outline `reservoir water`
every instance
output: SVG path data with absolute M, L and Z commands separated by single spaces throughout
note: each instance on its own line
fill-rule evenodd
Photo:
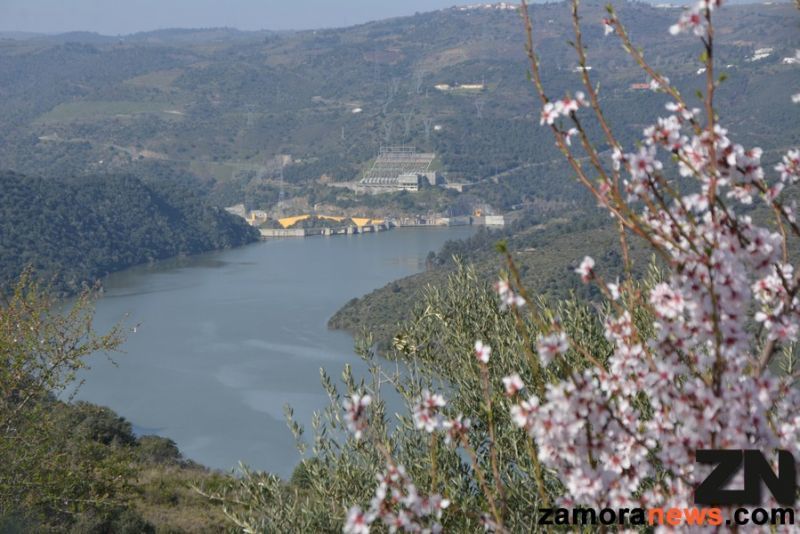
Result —
M 78 398 L 110 407 L 133 423 L 138 432 L 163 435 L 174 440 L 187 457 L 213 468 L 231 469 L 241 460 L 250 466 L 287 477 L 300 459 L 285 421 L 282 407 L 288 402 L 295 410 L 295 417 L 309 429 L 312 412 L 325 406 L 327 398 L 319 383 L 319 368 L 324 368 L 336 379 L 348 362 L 358 370 L 366 367 L 353 352 L 353 339 L 345 333 L 327 330 L 326 324 L 331 315 L 348 300 L 367 293 L 391 281 L 421 271 L 428 251 L 438 250 L 446 240 L 467 237 L 475 231 L 472 227 L 398 229 L 378 234 L 267 241 L 241 248 L 131 269 L 111 276 L 105 282 L 106 293 L 97 304 L 95 327 L 101 332 L 122 319 L 130 332 L 122 354 L 114 355 L 115 365 L 101 356 L 94 356 Z

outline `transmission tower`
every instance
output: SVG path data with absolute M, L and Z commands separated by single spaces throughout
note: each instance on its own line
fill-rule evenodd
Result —
M 271 181 L 277 181 L 278 193 L 278 201 L 275 207 L 275 212 L 278 217 L 282 216 L 284 204 L 286 199 L 285 185 L 284 180 L 284 161 L 282 156 L 278 155 L 265 160 L 263 167 L 259 171 L 259 177 L 265 180 L 268 176 Z
M 421 94 L 425 76 L 427 71 L 420 69 L 414 72 L 415 90 L 416 94 Z
M 477 112 L 477 117 L 479 118 L 483 118 L 483 111 L 486 104 L 486 101 L 482 99 L 479 99 L 474 102 Z
M 411 128 L 411 122 L 413 118 L 413 112 L 407 112 L 403 114 L 404 124 L 405 129 L 404 130 L 404 139 L 408 139 L 410 134 Z
M 423 120 L 423 123 L 425 131 L 426 142 L 430 142 L 431 126 L 432 128 L 433 119 L 429 117 L 425 117 Z
M 284 178 L 283 166 L 283 162 L 281 160 L 280 164 L 279 183 L 279 189 L 278 206 L 277 206 L 279 214 L 282 214 L 283 207 L 285 199 Z
M 393 125 L 391 121 L 387 120 L 386 120 L 383 125 L 384 131 L 384 139 L 387 144 L 390 144 L 391 140 Z
M 377 45 L 374 49 L 373 57 L 374 71 L 374 83 L 378 83 L 380 79 L 380 72 L 378 58 L 378 50 Z
M 253 104 L 247 104 L 246 109 L 246 123 L 247 127 L 252 127 L 255 123 L 255 112 L 256 106 Z

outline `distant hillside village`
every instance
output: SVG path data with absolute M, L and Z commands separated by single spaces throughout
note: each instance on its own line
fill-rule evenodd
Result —
M 417 153 L 414 147 L 381 147 L 380 152 L 373 165 L 354 189 L 359 192 L 376 193 L 399 191 L 419 191 L 421 187 L 442 185 L 445 181 L 431 168 L 437 154 L 431 153 Z
M 505 226 L 508 222 L 506 216 L 492 213 L 491 208 L 484 209 L 478 208 L 471 215 L 446 216 L 441 214 L 417 215 L 405 215 L 380 218 L 309 213 L 287 216 L 279 216 L 263 210 L 248 210 L 243 203 L 226 208 L 228 212 L 244 219 L 252 226 L 258 229 L 262 238 L 347 235 L 379 232 L 398 227 L 430 227 L 475 225 L 499 227 Z
M 465 189 L 465 184 L 449 182 L 435 170 L 436 153 L 417 152 L 415 147 L 398 146 L 380 147 L 379 153 L 371 167 L 365 172 L 361 180 L 354 182 L 329 183 L 330 186 L 348 188 L 358 193 L 377 194 L 404 191 L 418 192 L 425 187 L 439 187 L 453 189 L 461 192 Z
M 275 218 L 264 210 L 247 210 L 243 203 L 225 209 L 229 212 L 243 218 L 252 226 L 258 228 L 262 238 L 346 235 L 380 232 L 396 227 L 455 226 L 480 225 L 502 227 L 507 223 L 505 215 L 491 214 L 491 210 L 477 209 L 471 215 L 453 216 L 444 216 L 437 214 L 426 216 L 408 216 L 377 218 L 337 215 L 316 214 L 302 214 Z
M 315 235 L 344 235 L 384 231 L 394 227 L 421 226 L 450 226 L 473 225 L 503 226 L 507 223 L 503 215 L 495 214 L 491 206 L 483 205 L 475 207 L 470 215 L 446 216 L 442 214 L 430 214 L 426 216 L 395 216 L 371 217 L 350 214 L 284 213 L 286 206 L 281 202 L 270 212 L 261 209 L 249 210 L 243 203 L 226 208 L 228 212 L 243 218 L 252 226 L 258 228 L 263 238 L 278 237 L 303 237 Z M 467 184 L 449 183 L 435 169 L 436 154 L 419 152 L 413 147 L 399 146 L 381 147 L 374 162 L 359 181 L 331 183 L 327 185 L 350 189 L 358 193 L 374 195 L 407 191 L 415 193 L 429 187 L 447 188 L 462 191 Z

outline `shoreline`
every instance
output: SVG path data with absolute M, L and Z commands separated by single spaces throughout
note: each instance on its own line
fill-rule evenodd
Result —
M 505 227 L 507 221 L 504 215 L 497 216 L 467 216 L 447 218 L 441 217 L 428 219 L 420 218 L 407 218 L 391 220 L 380 224 L 352 225 L 338 228 L 326 227 L 298 228 L 258 228 L 262 241 L 276 238 L 351 235 L 383 232 L 398 228 L 444 228 L 466 226 L 485 226 L 497 228 Z
M 155 429 L 176 443 L 184 456 L 212 469 L 231 469 L 241 460 L 258 469 L 288 478 L 297 459 L 294 440 L 286 430 L 282 407 L 286 403 L 293 405 L 297 419 L 309 426 L 314 411 L 325 405 L 327 398 L 319 385 L 319 368 L 336 377 L 347 364 L 358 377 L 369 371 L 353 350 L 353 334 L 327 329 L 329 318 L 347 301 L 421 270 L 428 251 L 440 249 L 445 241 L 469 236 L 476 228 L 440 228 L 430 231 L 413 228 L 370 238 L 369 234 L 339 241 L 276 239 L 255 242 L 250 246 L 138 267 L 114 275 L 106 284 L 106 298 L 98 300 L 94 326 L 102 332 L 127 316 L 126 326 L 138 325 L 137 332 L 129 334 L 124 357 L 115 355 L 119 368 L 101 356 L 93 360 L 77 399 L 108 406 L 140 428 Z

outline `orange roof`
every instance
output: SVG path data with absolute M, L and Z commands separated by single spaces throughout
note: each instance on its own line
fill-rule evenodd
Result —
M 283 218 L 278 221 L 283 228 L 288 228 L 299 222 L 310 218 L 310 215 L 303 215 Z

